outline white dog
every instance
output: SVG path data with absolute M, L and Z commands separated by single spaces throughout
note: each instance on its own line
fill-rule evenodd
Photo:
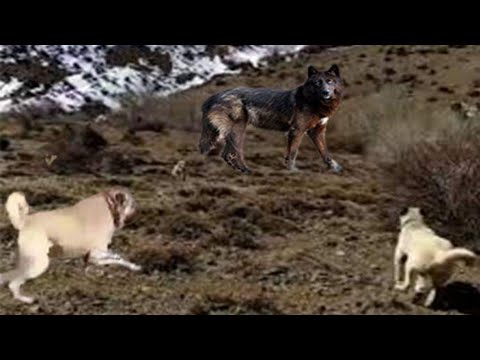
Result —
M 121 265 L 133 271 L 141 270 L 139 266 L 125 260 L 108 250 L 115 230 L 123 227 L 125 220 L 135 213 L 135 202 L 129 191 L 124 188 L 117 187 L 83 200 L 70 207 L 30 214 L 30 209 L 23 193 L 15 192 L 8 197 L 5 207 L 12 224 L 19 232 L 18 241 L 18 261 L 15 269 L 0 275 L 0 284 L 9 283 L 9 287 L 15 299 L 31 304 L 35 299 L 21 294 L 20 288 L 27 280 L 36 278 L 46 271 L 49 265 L 49 251 L 52 246 L 62 250 L 64 257 L 79 257 L 84 256 L 88 262 L 98 265 Z
M 409 287 L 411 283 L 416 281 L 415 288 L 416 294 L 423 294 L 428 293 L 425 303 L 427 307 L 431 306 L 436 296 L 436 289 L 445 284 L 453 273 L 454 266 L 457 262 L 464 261 L 468 264 L 473 264 L 476 258 L 475 253 L 464 248 L 454 248 L 451 242 L 439 236 L 424 223 L 423 217 L 419 208 L 409 208 L 400 216 L 401 230 L 395 251 L 394 262 L 395 289 L 402 291 L 406 291 Z M 401 280 L 402 265 L 404 265 L 404 278 L 402 283 Z

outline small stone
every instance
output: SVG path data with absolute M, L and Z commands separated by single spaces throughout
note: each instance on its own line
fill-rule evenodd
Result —
M 340 250 L 339 249 L 336 253 L 336 255 L 342 257 L 346 255 L 346 253 L 344 251 Z
M 38 314 L 40 310 L 40 305 L 32 305 L 34 306 L 29 307 L 29 312 L 34 314 Z

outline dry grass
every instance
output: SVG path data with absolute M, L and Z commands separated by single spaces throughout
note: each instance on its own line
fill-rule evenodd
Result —
M 424 208 L 430 219 L 438 222 L 442 231 L 459 241 L 469 243 L 476 246 L 480 245 L 476 242 L 480 234 L 480 223 L 477 218 L 480 213 L 480 189 L 478 185 L 478 179 L 480 179 L 480 146 L 478 139 L 480 132 L 480 127 L 476 124 L 448 134 L 439 134 L 436 139 L 421 141 L 411 145 L 399 151 L 393 163 L 384 166 L 393 177 L 398 189 L 404 188 L 408 190 L 406 194 L 410 204 L 414 204 Z
M 339 112 L 335 120 L 329 128 L 331 149 L 340 149 L 365 155 L 370 158 L 379 159 L 389 162 L 395 159 L 402 150 L 416 143 L 437 138 L 439 134 L 460 130 L 463 124 L 459 115 L 449 108 L 433 108 L 427 104 L 405 96 L 405 88 L 387 86 L 382 91 L 352 101 L 346 102 Z
M 11 141 L 10 151 L 1 152 L 3 169 L 1 199 L 16 189 L 25 191 L 35 210 L 64 206 L 113 185 L 129 186 L 138 201 L 138 213 L 114 238 L 111 249 L 144 267 L 144 272 L 133 273 L 114 267 L 91 269 L 87 278 L 81 261 L 56 261 L 45 275 L 25 286 L 26 293 L 39 294 L 39 304 L 31 307 L 18 306 L 6 288 L 0 291 L 1 313 L 16 314 L 280 314 L 421 314 L 468 313 L 456 296 L 447 295 L 448 303 L 440 312 L 410 304 L 410 295 L 393 293 L 391 259 L 398 228 L 398 217 L 392 215 L 402 205 L 420 203 L 431 210 L 428 221 L 433 227 L 463 236 L 478 212 L 471 198 L 478 197 L 473 184 L 478 172 L 473 154 L 478 152 L 473 139 L 466 139 L 465 122 L 450 109 L 452 102 L 468 102 L 465 97 L 474 90 L 480 48 L 449 51 L 453 54 L 413 54 L 414 48 L 408 46 L 408 62 L 404 51 L 370 46 L 294 61 L 259 71 L 249 70 L 239 75 L 217 79 L 201 88 L 193 89 L 165 100 L 148 100 L 148 106 L 113 116 L 125 116 L 122 126 L 109 115 L 105 121 L 96 121 L 92 126 L 108 143 L 74 171 L 38 171 L 31 166 L 32 159 L 43 161 L 41 150 L 48 145 L 74 156 L 93 137 L 63 133 L 63 122 L 49 118 L 41 122 L 42 130 L 15 120 L 0 124 L 0 135 Z M 239 85 L 290 88 L 303 82 L 306 62 L 321 67 L 338 62 L 349 84 L 347 99 L 330 123 L 328 140 L 334 157 L 346 168 L 342 175 L 328 173 L 311 143 L 302 144 L 299 161 L 302 172 L 291 174 L 284 170 L 282 156 L 286 140 L 279 133 L 255 131 L 249 133 L 246 149 L 247 158 L 255 172 L 250 178 L 234 173 L 219 158 L 206 159 L 197 152 L 198 135 L 191 132 L 199 123 L 200 104 L 209 94 Z M 2 272 L 14 263 L 16 234 L 4 212 L 0 216 L 0 264 Z M 178 183 L 171 176 L 171 169 L 180 160 L 187 160 L 189 175 L 186 182 Z M 458 281 L 475 284 L 479 268 L 458 274 Z M 444 192 L 437 191 L 431 179 L 434 171 L 447 180 Z M 409 92 L 410 84 L 398 82 L 410 74 L 417 75 L 414 97 Z M 457 293 L 475 301 L 479 291 L 459 287 Z M 472 59 L 470 63 L 458 68 L 458 54 Z M 456 93 L 437 92 L 438 87 L 451 87 Z M 469 222 L 454 224 L 452 215 Z M 469 166 L 452 164 L 463 160 L 472 162 Z M 138 112 L 143 114 L 141 127 L 136 122 Z M 52 163 L 69 169 L 69 162 Z M 386 68 L 395 70 L 395 75 L 385 75 Z M 387 182 L 401 197 L 391 192 Z M 445 193 L 459 197 L 450 200 Z M 457 141 L 467 145 L 458 148 Z
M 478 140 L 480 133 L 480 119 L 476 118 L 466 119 L 448 107 L 431 109 L 426 105 L 403 96 L 401 89 L 386 88 L 385 90 L 362 99 L 361 104 L 352 102 L 343 108 L 332 130 L 333 146 L 362 154 L 385 170 L 385 184 L 402 197 L 404 203 L 397 206 L 419 206 L 425 209 L 429 219 L 438 230 L 460 242 L 473 243 L 480 235 L 480 223 L 477 218 L 480 211 L 480 189 L 477 184 L 480 177 L 480 144 Z
M 180 93 L 164 98 L 146 94 L 127 98 L 123 100 L 121 109 L 110 116 L 114 122 L 122 124 L 126 126 L 130 129 L 145 130 L 152 130 L 158 132 L 162 132 L 168 123 L 168 128 L 190 131 L 196 131 L 200 129 L 201 105 L 207 96 L 200 91 L 193 94 Z

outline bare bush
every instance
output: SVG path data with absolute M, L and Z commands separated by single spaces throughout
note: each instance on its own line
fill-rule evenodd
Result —
M 478 184 L 480 177 L 480 118 L 466 119 L 448 107 L 432 109 L 422 103 L 402 97 L 399 89 L 389 89 L 362 99 L 362 104 L 352 103 L 344 109 L 332 129 L 333 145 L 353 148 L 378 164 L 385 172 L 385 184 L 398 194 L 402 203 L 396 206 L 418 206 L 424 209 L 429 221 L 440 231 L 458 241 L 475 245 L 474 241 L 480 237 L 480 188 Z M 353 111 L 349 106 L 358 109 Z

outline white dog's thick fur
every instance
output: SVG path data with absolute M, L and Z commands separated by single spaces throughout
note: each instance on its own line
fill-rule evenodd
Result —
M 410 208 L 400 218 L 401 230 L 395 251 L 394 262 L 395 289 L 402 291 L 406 291 L 412 282 L 415 282 L 415 292 L 418 294 L 428 294 L 425 301 L 425 306 L 431 306 L 436 296 L 436 289 L 445 284 L 451 276 L 454 269 L 454 265 L 458 262 L 463 261 L 468 264 L 472 264 L 476 259 L 476 255 L 471 251 L 464 248 L 454 248 L 451 242 L 439 236 L 424 223 L 423 217 L 419 208 Z M 402 283 L 402 269 L 404 277 Z
M 18 257 L 16 269 L 0 275 L 0 284 L 9 283 L 9 287 L 14 297 L 19 300 L 26 303 L 32 303 L 34 299 L 21 294 L 20 288 L 27 280 L 36 278 L 47 270 L 49 263 L 49 251 L 52 246 L 59 248 L 65 257 L 78 257 L 85 256 L 88 262 L 98 265 L 118 265 L 126 267 L 133 271 L 139 271 L 140 267 L 123 259 L 119 256 L 110 252 L 108 248 L 115 230 L 123 227 L 125 220 L 135 213 L 135 202 L 128 189 L 117 187 L 83 200 L 70 207 L 30 214 L 30 209 L 23 193 L 15 192 L 8 197 L 5 207 L 12 224 L 19 232 L 18 241 Z

